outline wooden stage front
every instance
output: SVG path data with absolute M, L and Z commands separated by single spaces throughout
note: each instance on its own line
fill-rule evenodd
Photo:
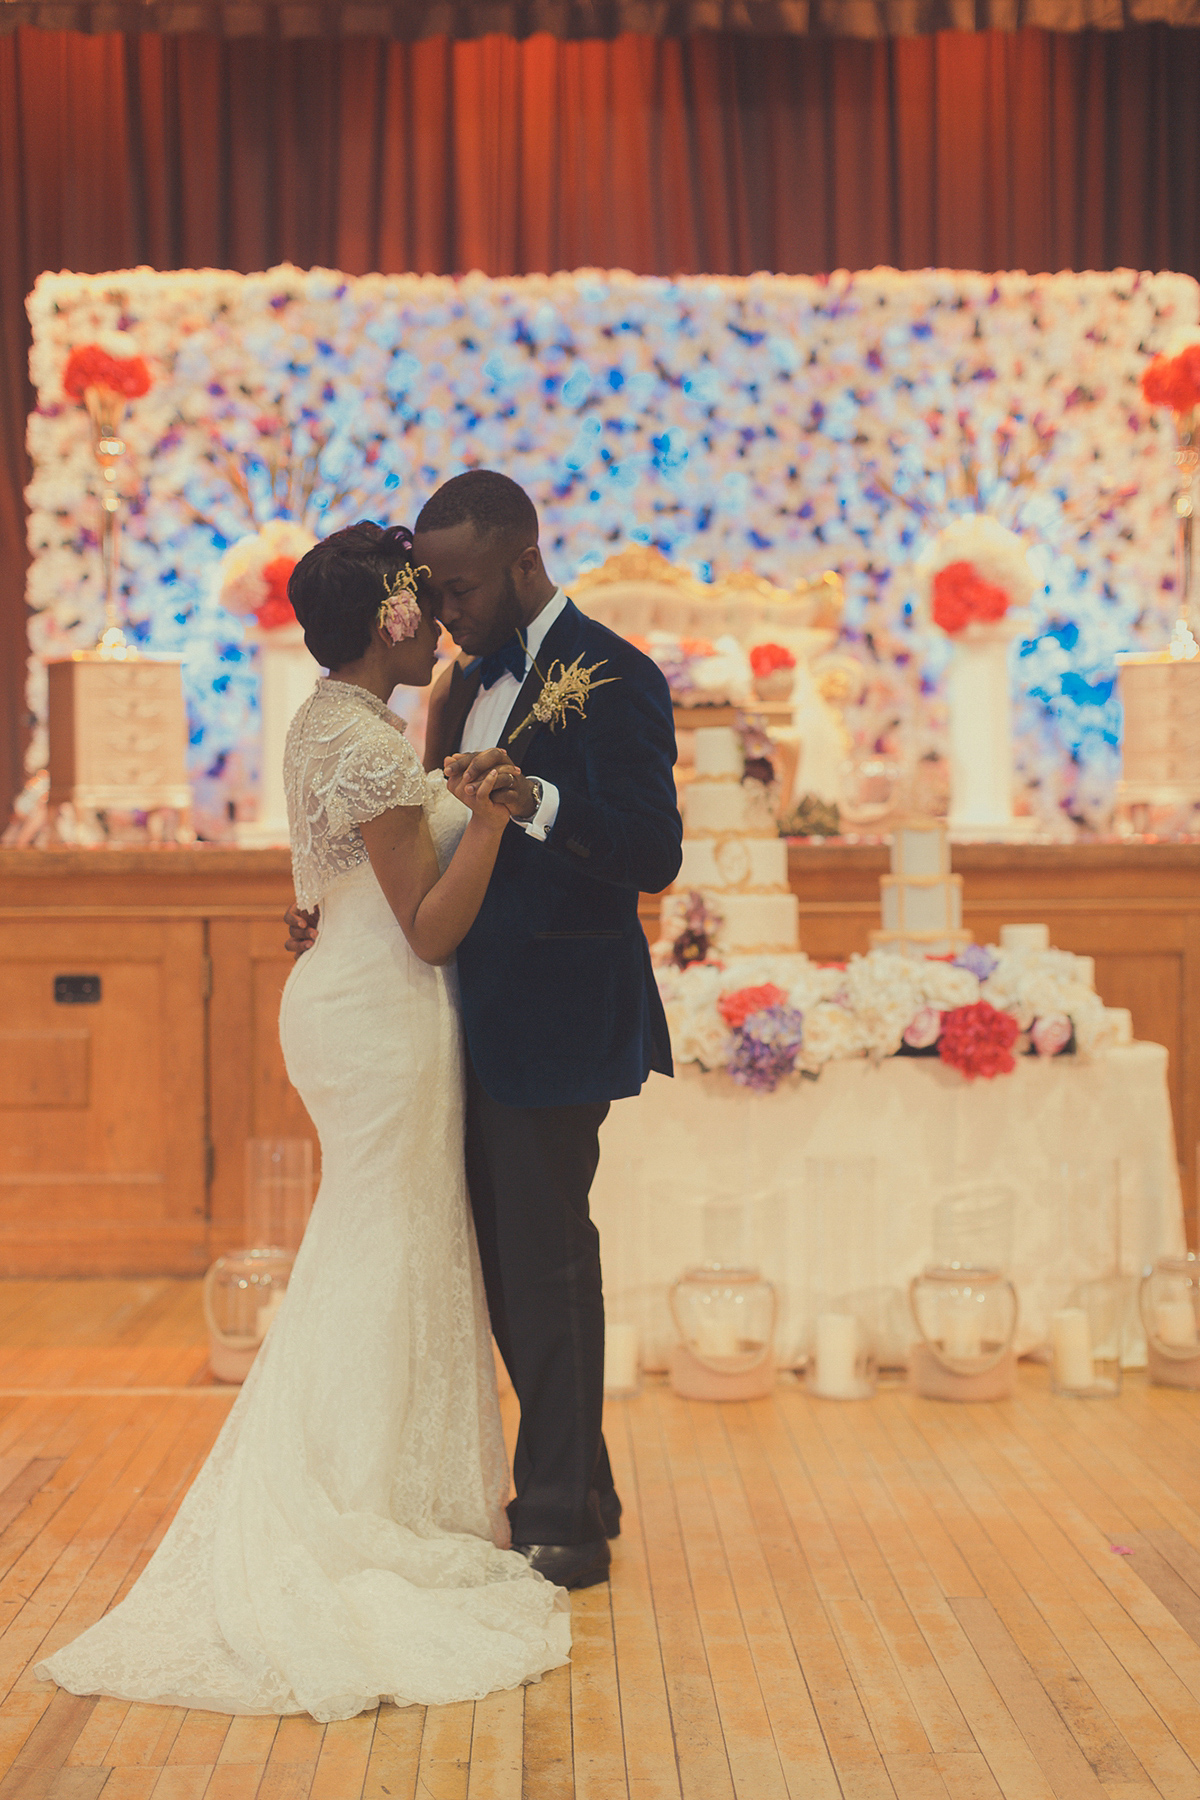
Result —
M 610 1585 L 575 1595 L 573 1661 L 536 1686 L 442 1709 L 393 1708 L 322 1728 L 305 1717 L 252 1719 L 71 1697 L 34 1680 L 30 1667 L 119 1599 L 144 1565 L 227 1414 L 231 1393 L 207 1387 L 197 1282 L 0 1282 L 0 1800 L 607 1800 L 1195 1800 L 1200 1793 L 1200 1398 L 1131 1381 L 1116 1402 L 1054 1400 L 1041 1370 L 1022 1367 L 1017 1398 L 1000 1406 L 950 1407 L 887 1390 L 865 1403 L 814 1402 L 791 1380 L 766 1401 L 721 1407 L 680 1402 L 661 1384 L 607 1410 L 606 1431 L 626 1509 Z
M 279 994 L 289 966 L 281 919 L 292 892 L 288 854 L 201 848 L 163 851 L 0 851 L 0 1275 L 109 1274 L 197 1274 L 241 1236 L 244 1143 L 248 1138 L 313 1135 L 308 1117 L 286 1079 L 276 1033 Z M 965 878 L 966 921 L 980 941 L 993 941 L 1006 921 L 1045 920 L 1056 945 L 1095 957 L 1098 989 L 1109 1004 L 1131 1009 L 1137 1035 L 1167 1045 L 1179 1160 L 1193 1228 L 1193 1174 L 1200 1133 L 1200 1034 L 1186 1027 L 1200 1016 L 1200 844 L 956 847 L 953 862 Z M 802 946 L 816 958 L 843 958 L 863 948 L 879 914 L 879 877 L 888 866 L 885 848 L 833 844 L 791 848 L 791 880 L 800 898 Z M 643 913 L 650 935 L 656 934 L 657 902 L 646 900 Z

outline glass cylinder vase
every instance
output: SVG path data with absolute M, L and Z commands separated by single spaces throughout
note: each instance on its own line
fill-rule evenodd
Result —
M 210 1339 L 210 1367 L 217 1381 L 243 1382 L 273 1321 L 282 1306 L 294 1260 L 290 1252 L 267 1248 L 255 1248 L 222 1256 L 207 1270 L 202 1289 L 203 1308 Z
M 1147 1344 L 1148 1374 L 1154 1384 L 1200 1390 L 1200 1258 L 1192 1251 L 1181 1257 L 1161 1257 L 1140 1282 L 1139 1303 Z
M 681 1338 L 672 1355 L 671 1382 L 676 1391 L 688 1398 L 721 1399 L 746 1398 L 770 1391 L 774 1381 L 774 1337 L 777 1309 L 776 1288 L 755 1269 L 708 1264 L 687 1270 L 673 1285 L 670 1297 L 672 1315 Z

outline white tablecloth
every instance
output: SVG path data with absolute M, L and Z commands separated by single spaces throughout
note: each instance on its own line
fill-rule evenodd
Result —
M 875 1067 L 864 1060 L 829 1064 L 816 1082 L 792 1081 L 769 1096 L 748 1092 L 724 1076 L 684 1066 L 673 1081 L 654 1075 L 639 1097 L 615 1103 L 601 1133 L 601 1163 L 593 1189 L 593 1216 L 600 1228 L 608 1319 L 637 1325 L 647 1368 L 663 1367 L 677 1335 L 668 1313 L 668 1288 L 685 1268 L 708 1261 L 753 1263 L 776 1285 L 781 1303 L 776 1347 L 785 1365 L 802 1359 L 813 1311 L 847 1293 L 890 1288 L 885 1311 L 891 1352 L 911 1339 L 905 1292 L 908 1280 L 931 1260 L 933 1205 L 946 1191 L 964 1184 L 1007 1183 L 1017 1194 L 1013 1274 L 1020 1300 L 1019 1352 L 1037 1348 L 1047 1337 L 1049 1315 L 1082 1279 L 1106 1273 L 1112 1254 L 1103 1196 L 1110 1191 L 1120 1220 L 1120 1266 L 1129 1274 L 1185 1243 L 1163 1047 L 1137 1043 L 1096 1060 L 1022 1058 L 1013 1074 L 971 1083 L 933 1059 L 893 1058 Z

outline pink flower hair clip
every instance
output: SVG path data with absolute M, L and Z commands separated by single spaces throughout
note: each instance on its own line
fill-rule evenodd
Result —
M 381 603 L 377 617 L 378 623 L 393 645 L 417 635 L 421 622 L 421 613 L 417 598 L 417 586 L 419 577 L 430 573 L 429 567 L 423 565 L 415 569 L 407 563 L 394 577 L 385 578 L 385 599 Z

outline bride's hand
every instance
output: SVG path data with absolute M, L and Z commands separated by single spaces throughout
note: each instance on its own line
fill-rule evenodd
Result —
M 504 767 L 493 767 L 477 782 L 467 782 L 467 767 L 453 770 L 447 767 L 447 786 L 452 795 L 470 808 L 472 815 L 498 834 L 503 831 L 509 820 L 509 811 L 493 794 L 498 784 L 503 791 L 510 778 Z

